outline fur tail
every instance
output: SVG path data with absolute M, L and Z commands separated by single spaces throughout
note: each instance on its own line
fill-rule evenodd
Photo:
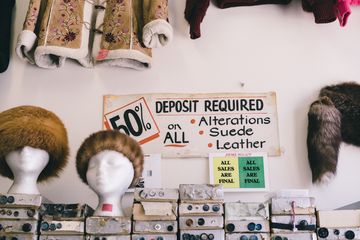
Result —
M 334 176 L 336 172 L 340 144 L 342 140 L 341 135 L 341 114 L 334 105 L 330 98 L 326 97 L 322 97 L 318 100 L 311 104 L 308 116 L 308 134 L 307 138 L 308 158 L 312 173 L 312 179 L 313 183 L 320 183 L 328 180 L 329 176 Z

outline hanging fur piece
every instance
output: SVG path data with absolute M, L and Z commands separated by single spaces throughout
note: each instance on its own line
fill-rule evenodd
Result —
M 127 135 L 120 132 L 116 130 L 108 130 L 104 131 L 101 131 L 94 133 L 84 140 L 77 153 L 76 160 L 76 166 L 78 174 L 84 183 L 87 183 L 86 175 L 90 158 L 100 152 L 106 150 L 112 150 L 121 153 L 125 156 L 132 162 L 134 169 L 135 174 L 132 182 L 131 186 L 135 186 L 137 182 L 141 176 L 143 169 L 144 156 L 140 146 L 137 141 Z
M 0 113 L 0 175 L 13 179 L 14 177 L 12 172 L 6 162 L 5 158 L 7 154 L 27 146 L 44 150 L 49 153 L 49 162 L 39 176 L 38 181 L 39 182 L 47 180 L 53 177 L 57 177 L 62 170 L 66 165 L 69 152 L 67 133 L 62 121 L 53 113 L 40 107 L 30 106 L 20 106 L 4 111 Z
M 313 183 L 319 183 L 328 181 L 330 177 L 334 176 L 336 172 L 339 150 L 341 141 L 358 146 L 360 146 L 360 126 L 359 122 L 360 116 L 360 85 L 353 83 L 345 83 L 326 87 L 320 90 L 319 100 L 314 102 L 310 107 L 308 115 L 309 120 L 307 141 L 309 162 L 312 172 L 312 179 Z

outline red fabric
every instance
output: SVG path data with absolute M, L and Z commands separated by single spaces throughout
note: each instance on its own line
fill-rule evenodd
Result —
M 350 0 L 338 0 L 337 4 L 336 5 L 335 11 L 341 27 L 344 27 L 346 24 L 351 13 L 350 4 Z
M 196 39 L 200 37 L 201 35 L 201 31 L 200 26 L 206 14 L 206 12 L 210 4 L 210 0 L 187 0 L 186 2 L 185 15 L 185 19 L 189 22 L 190 26 L 190 35 L 191 39 Z

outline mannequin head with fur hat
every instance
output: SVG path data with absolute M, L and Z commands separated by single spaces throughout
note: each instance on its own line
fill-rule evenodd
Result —
M 62 121 L 53 113 L 40 107 L 30 106 L 20 106 L 4 111 L 0 113 L 0 175 L 14 180 L 12 185 L 7 193 L 24 194 L 40 194 L 37 187 L 37 182 L 43 182 L 58 176 L 67 163 L 67 159 L 69 151 L 67 133 Z
M 142 173 L 144 157 L 140 146 L 135 140 L 128 136 L 115 130 L 109 130 L 107 131 L 100 131 L 91 135 L 83 142 L 78 151 L 76 159 L 77 172 L 84 183 L 88 184 L 91 189 L 98 195 L 99 203 L 94 215 L 97 216 L 124 216 L 123 210 L 121 204 L 121 199 L 127 189 L 131 186 L 135 186 Z

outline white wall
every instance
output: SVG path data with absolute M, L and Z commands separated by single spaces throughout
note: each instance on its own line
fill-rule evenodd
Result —
M 202 26 L 202 38 L 195 41 L 189 39 L 188 32 L 189 28 L 183 17 L 186 0 L 170 0 L 170 19 L 175 31 L 174 41 L 166 48 L 154 50 L 153 69 L 145 71 L 139 71 L 101 67 L 94 69 L 86 69 L 68 60 L 64 68 L 56 70 L 44 70 L 22 62 L 12 53 L 11 64 L 7 72 L 0 75 L 0 111 L 20 105 L 37 105 L 55 112 L 64 122 L 68 130 L 71 150 L 70 161 L 60 179 L 41 185 L 40 189 L 44 196 L 55 202 L 86 202 L 96 206 L 96 196 L 78 178 L 75 168 L 75 154 L 82 141 L 91 133 L 101 129 L 102 99 L 103 94 L 123 94 L 165 92 L 179 92 L 183 93 L 196 92 L 208 93 L 213 92 L 256 92 L 277 91 L 280 138 L 283 153 L 281 157 L 269 159 L 271 191 L 283 188 L 311 188 L 312 195 L 316 197 L 318 208 L 323 209 L 334 208 L 360 199 L 360 192 L 357 184 L 360 182 L 360 148 L 344 145 L 341 150 L 337 178 L 326 187 L 311 187 L 311 175 L 307 160 L 306 138 L 307 130 L 307 113 L 309 105 L 316 97 L 320 88 L 326 85 L 351 80 L 360 82 L 360 9 L 353 8 L 353 13 L 346 28 L 340 28 L 337 22 L 325 25 L 315 25 L 312 14 L 303 12 L 299 1 L 294 1 L 288 6 L 272 6 L 242 7 L 220 10 L 212 3 Z M 208 179 L 208 161 L 204 159 L 164 159 L 162 166 L 163 187 L 176 187 L 181 183 L 205 183 Z M 16 36 L 20 31 L 27 8 L 28 0 L 18 0 L 14 32 Z M 262 200 L 267 197 L 265 193 L 233 193 L 226 196 L 228 200 Z M 6 192 L 12 182 L 1 177 L 0 192 Z

